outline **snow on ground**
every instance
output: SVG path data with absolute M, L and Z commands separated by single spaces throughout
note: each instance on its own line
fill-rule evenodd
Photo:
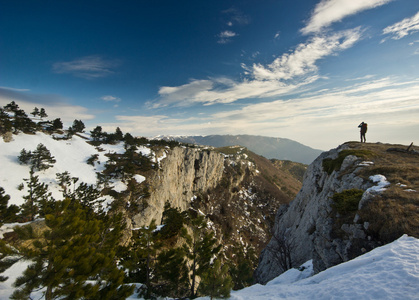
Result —
M 379 175 L 374 175 L 369 177 L 370 180 L 377 184 L 376 186 L 371 187 L 367 189 L 367 192 L 373 191 L 376 192 L 382 192 L 386 190 L 386 187 L 390 185 L 390 181 L 389 183 L 384 175 L 381 175 L 377 174 Z
M 311 277 L 312 269 L 311 260 L 303 265 L 302 271 L 291 269 L 264 285 L 257 284 L 238 291 L 232 291 L 230 299 L 235 300 L 261 300 L 294 299 L 299 300 L 318 299 L 322 300 L 331 299 L 413 299 L 419 299 L 419 239 L 405 235 L 394 242 L 375 249 L 350 261 L 330 268 Z M 13 291 L 12 285 L 15 279 L 27 267 L 27 262 L 20 261 L 2 275 L 11 276 L 6 282 L 0 283 L 0 299 L 7 299 Z M 128 300 L 139 299 L 135 292 Z M 210 297 L 201 297 L 200 300 L 208 300 Z
M 86 142 L 89 137 L 88 133 L 83 135 L 85 138 L 75 135 L 69 140 L 55 140 L 49 135 L 39 132 L 33 135 L 29 135 L 21 133 L 17 135 L 13 135 L 13 142 L 6 143 L 0 138 L 0 185 L 11 198 L 9 204 L 21 205 L 24 201 L 22 197 L 27 194 L 27 190 L 26 186 L 20 191 L 16 188 L 24 182 L 23 178 L 29 178 L 30 166 L 19 164 L 18 159 L 21 150 L 34 151 L 40 143 L 44 144 L 54 157 L 57 160 L 53 167 L 43 171 L 34 173 L 39 177 L 40 181 L 49 185 L 49 190 L 54 198 L 58 200 L 62 199 L 62 193 L 59 188 L 56 179 L 56 173 L 61 173 L 68 171 L 70 176 L 79 178 L 78 183 L 96 184 L 96 172 L 100 172 L 104 170 L 105 164 L 108 159 L 104 154 L 115 153 L 124 153 L 123 143 L 119 143 L 115 145 L 103 144 L 99 146 L 100 150 Z M 97 153 L 100 156 L 93 166 L 86 163 L 89 158 Z M 126 185 L 120 182 L 114 181 L 116 191 L 121 191 L 126 189 Z M 145 155 L 151 155 L 151 149 L 144 147 L 140 147 L 137 151 Z M 143 176 L 135 178 L 139 182 L 146 179 Z
M 364 299 L 419 299 L 419 240 L 405 235 L 392 243 L 375 249 L 370 252 L 345 263 L 332 267 L 311 277 L 305 278 L 308 271 L 289 270 L 270 282 L 265 286 L 257 284 L 239 291 L 232 292 L 231 300 L 260 299 L 268 300 L 273 299 Z M 209 299 L 207 296 L 199 299 Z

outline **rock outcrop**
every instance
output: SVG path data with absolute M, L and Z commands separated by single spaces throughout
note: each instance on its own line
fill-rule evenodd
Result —
M 294 198 L 301 186 L 300 180 L 287 169 L 276 166 L 269 160 L 255 154 L 243 147 L 208 148 L 191 148 L 178 146 L 160 153 L 158 167 L 143 175 L 146 179 L 140 186 L 147 191 L 147 195 L 135 198 L 132 193 L 127 196 L 125 213 L 127 221 L 127 232 L 126 241 L 130 239 L 131 229 L 149 225 L 153 219 L 160 225 L 166 202 L 182 211 L 190 209 L 205 215 L 220 242 L 224 244 L 225 252 L 232 251 L 232 247 L 252 247 L 258 255 L 269 240 L 275 214 L 281 204 L 287 204 Z M 130 207 L 133 202 L 138 208 L 134 214 Z M 299 164 L 294 168 L 306 168 Z
M 170 203 L 172 207 L 179 207 L 182 211 L 189 208 L 191 204 L 191 200 L 196 193 L 202 192 L 215 187 L 219 182 L 223 176 L 224 164 L 224 156 L 220 153 L 213 151 L 204 151 L 192 148 L 177 147 L 167 152 L 167 157 L 161 160 L 160 167 L 147 181 L 149 185 L 150 197 L 147 201 L 148 206 L 137 215 L 133 217 L 134 226 L 147 226 L 154 218 L 158 223 L 161 219 L 166 201 Z
M 374 180 L 373 171 L 391 172 L 394 168 L 388 165 L 393 158 L 392 154 L 383 154 L 389 156 L 384 159 L 379 156 L 385 152 L 383 144 L 373 144 L 362 146 L 358 143 L 347 143 L 337 148 L 321 154 L 308 168 L 304 176 L 303 186 L 294 200 L 288 205 L 281 206 L 276 215 L 273 237 L 261 254 L 258 267 L 255 273 L 256 281 L 263 284 L 274 278 L 285 271 L 277 260 L 281 250 L 280 239 L 285 246 L 286 250 L 290 250 L 292 265 L 298 266 L 313 258 L 314 271 L 318 272 L 332 266 L 351 259 L 381 244 L 380 239 L 373 235 L 369 230 L 371 214 L 366 217 L 362 213 L 369 202 L 383 190 Z M 358 199 L 357 208 L 346 215 L 338 212 L 332 196 L 349 190 L 359 191 L 362 198 Z M 367 158 L 384 161 L 382 165 L 376 166 Z M 331 169 L 327 170 L 324 161 L 333 163 Z M 403 167 L 408 170 L 407 164 Z

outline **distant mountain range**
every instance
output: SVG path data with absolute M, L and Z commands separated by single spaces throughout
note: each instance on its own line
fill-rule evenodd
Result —
M 292 140 L 284 138 L 279 138 L 251 135 L 209 135 L 207 136 L 159 136 L 158 139 L 171 140 L 175 140 L 180 142 L 200 145 L 204 145 L 216 147 L 221 147 L 239 145 L 247 148 L 251 151 L 270 159 L 289 160 L 306 164 L 310 164 L 323 150 L 314 149 Z

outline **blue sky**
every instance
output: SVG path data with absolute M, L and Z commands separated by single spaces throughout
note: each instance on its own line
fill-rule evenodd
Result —
M 327 150 L 347 141 L 359 139 L 358 125 L 362 120 L 370 124 L 366 141 L 388 143 L 419 144 L 419 0 L 324 0 L 160 1 L 19 1 L 0 0 L 0 106 L 15 101 L 28 112 L 36 106 L 45 108 L 51 119 L 59 117 L 69 126 L 74 119 L 81 119 L 89 129 L 99 124 L 110 133 L 118 126 L 125 132 L 148 137 L 158 135 L 253 134 L 292 139 L 314 148 Z

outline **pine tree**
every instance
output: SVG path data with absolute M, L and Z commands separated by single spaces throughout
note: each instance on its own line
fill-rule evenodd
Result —
M 39 115 L 41 118 L 45 118 L 48 117 L 48 116 L 44 108 L 41 108 L 39 114 Z
M 15 103 L 15 101 L 12 101 L 12 102 L 8 104 L 5 106 L 4 107 L 5 110 L 9 112 L 15 112 L 20 109 L 19 108 L 18 104 Z
M 63 124 L 60 118 L 56 118 L 58 119 L 53 120 L 53 130 L 63 129 L 61 128 L 63 128 Z
M 39 115 L 40 113 L 38 108 L 36 106 L 31 114 L 35 117 Z
M 0 134 L 1 134 L 12 131 L 13 125 L 9 115 L 3 110 L 5 109 L 0 108 Z
M 100 141 L 103 136 L 102 127 L 100 126 L 96 126 L 91 132 L 91 136 L 94 142 L 95 141 Z
M 213 264 L 203 271 L 201 275 L 201 281 L 199 287 L 199 293 L 203 295 L 210 296 L 211 300 L 215 297 L 216 298 L 229 298 L 231 289 L 233 285 L 232 279 L 229 274 L 228 264 L 221 265 L 221 259 L 216 259 Z
M 53 167 L 53 165 L 56 161 L 49 150 L 46 147 L 46 146 L 41 143 L 37 145 L 37 148 L 32 153 L 31 163 L 33 168 L 40 171 L 45 170 L 51 167 Z
M 117 126 L 115 133 L 115 139 L 119 141 L 123 140 L 124 137 L 122 132 L 120 128 L 118 127 Z
M 154 286 L 156 283 L 156 276 L 152 281 L 152 275 L 155 271 L 155 264 L 157 253 L 161 247 L 161 244 L 158 232 L 156 232 L 157 225 L 153 219 L 149 226 L 143 227 L 136 232 L 131 239 L 132 242 L 130 246 L 125 249 L 124 257 L 122 260 L 122 265 L 128 269 L 131 282 L 141 282 L 145 284 L 140 295 L 147 299 L 151 298 L 154 290 Z
M 48 185 L 39 181 L 39 176 L 34 175 L 34 171 L 31 167 L 30 171 L 30 175 L 29 179 L 23 179 L 26 183 L 28 190 L 28 194 L 23 197 L 25 201 L 22 205 L 22 215 L 29 218 L 29 220 L 33 221 L 38 213 L 42 218 L 48 210 L 49 206 L 53 200 L 51 197 L 51 193 L 48 192 Z
M 84 132 L 82 131 L 86 128 L 85 127 L 84 123 L 80 120 L 75 119 L 73 122 L 73 126 L 72 124 L 71 129 L 75 132 Z
M 116 249 L 123 227 L 121 226 L 122 216 L 93 217 L 88 208 L 83 207 L 79 202 L 67 199 L 63 201 L 57 201 L 54 211 L 44 217 L 48 229 L 44 231 L 42 239 L 37 239 L 31 247 L 21 249 L 24 258 L 32 261 L 21 277 L 16 280 L 15 285 L 16 289 L 11 298 L 16 299 L 28 299 L 32 291 L 45 288 L 44 295 L 46 300 L 55 299 L 124 299 L 133 293 L 133 287 L 122 285 L 125 273 L 117 268 L 115 259 Z M 16 230 L 20 236 L 31 235 L 27 226 Z
M 26 151 L 26 150 L 24 147 L 21 151 L 19 156 L 18 157 L 18 161 L 22 164 L 26 165 L 30 163 L 32 158 L 32 154 L 31 151 Z
M 230 274 L 232 278 L 234 284 L 233 289 L 236 290 L 242 289 L 253 284 L 253 274 L 257 264 L 258 258 L 253 247 L 249 246 L 245 248 L 241 244 L 233 248 L 233 252 L 234 258 L 230 259 L 229 262 Z
M 36 125 L 27 115 L 23 110 L 17 110 L 15 111 L 14 112 L 14 119 L 12 123 L 16 134 L 19 130 L 28 133 L 34 133 L 35 131 Z
M 10 200 L 10 196 L 6 194 L 5 195 L 5 191 L 1 186 L 0 188 L 0 224 L 5 223 L 16 222 L 17 220 L 17 214 L 20 210 L 19 207 L 13 204 L 9 206 L 8 205 L 8 201 Z
M 4 240 L 0 239 L 0 274 L 1 274 L 17 261 L 19 257 L 11 256 L 17 253 L 13 248 L 9 247 Z M 4 189 L 0 186 L 0 228 L 4 222 L 8 222 L 8 220 L 12 219 L 10 215 L 14 213 L 14 217 L 16 217 L 16 212 L 9 207 L 16 207 L 15 205 L 8 207 L 7 205 L 10 198 L 10 196 L 5 193 Z M 0 281 L 1 283 L 9 278 L 0 275 Z
M 157 293 L 163 296 L 166 296 L 178 298 L 182 298 L 186 296 L 188 292 L 188 288 L 189 284 L 188 279 L 188 268 L 186 264 L 185 254 L 182 248 L 172 248 L 160 252 L 157 258 L 156 272 L 156 276 L 159 281 L 159 289 Z
M 204 217 L 201 215 L 194 217 L 189 215 L 188 224 L 192 230 L 190 235 L 184 227 L 182 234 L 186 241 L 184 245 L 184 249 L 189 262 L 190 278 L 191 285 L 190 288 L 190 297 L 195 299 L 197 287 L 196 284 L 197 280 L 197 276 L 201 276 L 204 271 L 209 267 L 211 260 L 220 250 L 222 246 L 216 246 L 217 241 L 214 237 L 214 233 L 206 229 L 207 225 Z

